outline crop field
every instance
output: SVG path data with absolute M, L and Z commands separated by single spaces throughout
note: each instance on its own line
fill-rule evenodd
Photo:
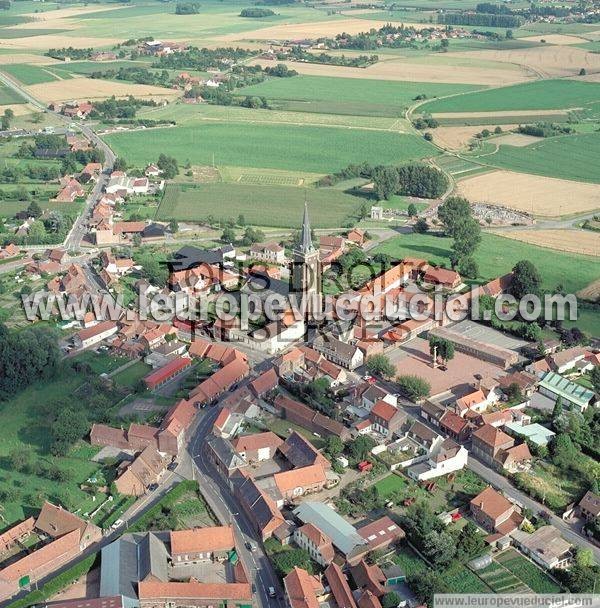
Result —
M 252 124 L 222 124 L 155 129 L 108 135 L 106 140 L 118 154 L 133 163 L 141 165 L 155 160 L 161 152 L 172 155 L 182 163 L 188 160 L 193 164 L 206 165 L 210 164 L 255 167 L 262 167 L 327 173 L 366 159 L 373 163 L 387 164 L 403 162 L 437 155 L 437 150 L 422 139 L 412 135 L 368 130 L 305 126 L 263 125 L 258 129 Z
M 198 185 L 169 185 L 157 213 L 157 219 L 165 220 L 176 219 L 182 221 L 199 221 L 211 216 L 216 219 L 227 220 L 243 214 L 247 223 L 262 226 L 289 228 L 297 228 L 301 220 L 305 200 L 307 200 L 311 217 L 311 225 L 317 228 L 340 227 L 348 217 L 356 214 L 364 200 L 333 189 L 309 189 L 287 186 L 226 183 L 215 183 Z
M 0 70 L 5 72 L 25 85 L 32 85 L 54 81 L 58 79 L 50 72 L 42 66 L 26 64 L 9 64 L 7 65 L 0 65 Z
M 481 165 L 459 157 L 450 155 L 443 155 L 436 158 L 434 163 L 437 165 L 457 180 L 484 172 L 490 169 Z
M 434 100 L 423 105 L 419 109 L 424 112 L 434 113 L 443 112 L 485 112 L 547 110 L 577 108 L 584 106 L 589 103 L 600 101 L 600 84 L 567 80 L 544 80 L 507 87 L 492 89 L 444 99 Z
M 596 185 L 509 171 L 494 171 L 481 175 L 470 176 L 460 181 L 457 186 L 458 193 L 473 202 L 491 203 L 546 217 L 557 217 L 571 215 L 600 209 L 600 188 Z M 466 176 L 458 174 L 457 179 Z
M 572 229 L 573 230 L 561 229 L 550 229 L 548 230 L 528 230 L 508 231 L 503 233 L 505 237 L 553 249 L 574 253 L 600 257 L 600 233 L 591 231 Z
M 0 82 L 0 105 L 21 104 L 27 103 L 26 100 L 17 93 L 3 83 Z
M 454 84 L 388 81 L 384 80 L 370 81 L 348 78 L 329 78 L 322 76 L 304 76 L 289 78 L 273 78 L 262 83 L 244 88 L 239 91 L 241 94 L 263 96 L 270 100 L 281 100 L 302 102 L 295 107 L 309 110 L 313 102 L 327 102 L 317 104 L 318 111 L 326 112 L 329 104 L 333 104 L 330 113 L 334 113 L 348 103 L 351 109 L 345 113 L 350 113 L 400 116 L 404 109 L 419 95 L 434 97 L 468 92 L 480 87 Z
M 479 281 L 488 281 L 504 274 L 520 260 L 528 259 L 540 270 L 543 289 L 551 291 L 558 285 L 562 285 L 567 293 L 574 293 L 588 285 L 598 277 L 598 260 L 594 257 L 556 251 L 550 255 L 547 249 L 526 243 L 511 240 L 489 233 L 483 233 L 481 243 L 474 256 L 479 266 Z M 436 264 L 449 263 L 452 239 L 434 234 L 413 234 L 401 235 L 380 244 L 374 251 L 386 253 L 398 259 L 406 257 L 420 257 Z
M 571 180 L 595 183 L 600 183 L 600 164 L 598 160 L 600 153 L 600 133 L 585 134 L 548 138 L 525 147 L 505 146 L 500 146 L 495 153 L 485 156 L 481 156 L 476 160 L 489 165 L 524 173 L 529 173 Z
M 531 591 L 517 576 L 494 560 L 490 565 L 476 573 L 497 593 L 530 593 Z
M 523 581 L 534 593 L 559 593 L 561 590 L 560 586 L 556 583 L 542 570 L 529 560 L 521 555 L 512 548 L 496 557 L 497 561 Z

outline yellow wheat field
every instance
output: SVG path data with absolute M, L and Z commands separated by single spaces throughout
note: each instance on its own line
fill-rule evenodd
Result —
M 563 251 L 594 256 L 600 256 L 600 233 L 586 230 L 568 229 L 551 229 L 547 230 L 526 230 L 504 231 L 495 231 L 501 236 L 547 248 Z

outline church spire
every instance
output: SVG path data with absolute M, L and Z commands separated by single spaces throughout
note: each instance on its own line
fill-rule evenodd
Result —
M 307 201 L 305 200 L 303 219 L 301 232 L 300 239 L 300 252 L 307 253 L 313 250 L 309 217 L 308 212 Z

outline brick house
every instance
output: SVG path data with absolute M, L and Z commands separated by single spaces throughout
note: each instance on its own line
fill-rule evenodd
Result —
M 191 530 L 170 531 L 171 558 L 174 565 L 187 565 L 200 562 L 211 561 L 224 562 L 236 546 L 232 526 L 213 527 L 196 528 Z
M 333 560 L 335 553 L 331 539 L 327 536 L 312 523 L 306 523 L 294 531 L 293 538 L 295 543 L 301 548 L 307 551 L 311 557 L 319 564 L 324 567 L 330 564 Z
M 382 400 L 375 403 L 371 411 L 369 417 L 373 424 L 373 429 L 385 437 L 390 439 L 395 434 L 397 435 L 408 418 L 405 412 Z

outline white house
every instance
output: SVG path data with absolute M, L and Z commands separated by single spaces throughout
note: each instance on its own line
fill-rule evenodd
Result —
M 462 469 L 466 466 L 468 457 L 468 451 L 462 446 L 456 443 L 453 439 L 448 438 L 441 442 L 435 442 L 431 449 L 427 460 L 408 468 L 407 472 L 410 477 L 418 481 L 423 481 L 436 478 Z
M 107 338 L 115 335 L 118 331 L 118 325 L 112 321 L 104 321 L 94 326 L 82 330 L 75 335 L 74 339 L 75 345 L 79 348 L 87 348 L 101 342 Z

